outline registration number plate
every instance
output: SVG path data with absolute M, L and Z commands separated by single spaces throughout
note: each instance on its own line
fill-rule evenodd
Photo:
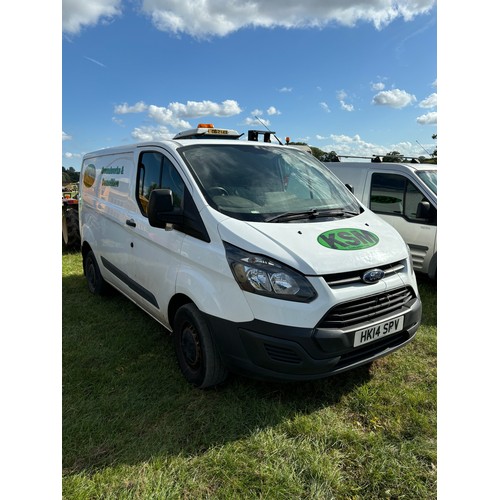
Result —
M 354 348 L 383 338 L 403 330 L 404 322 L 404 315 L 392 319 L 355 332 L 354 341 Z

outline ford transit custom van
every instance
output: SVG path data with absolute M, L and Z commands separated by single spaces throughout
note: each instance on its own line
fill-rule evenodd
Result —
M 413 340 L 421 320 L 421 302 L 408 248 L 399 233 L 356 198 L 335 175 L 309 153 L 287 146 L 242 139 L 236 131 L 200 126 L 163 142 L 146 142 L 101 150 L 84 155 L 81 171 L 79 208 L 84 272 L 90 292 L 101 295 L 112 286 L 172 332 L 178 364 L 185 378 L 196 387 L 205 388 L 221 384 L 231 372 L 262 379 L 302 381 L 332 376 L 389 354 Z

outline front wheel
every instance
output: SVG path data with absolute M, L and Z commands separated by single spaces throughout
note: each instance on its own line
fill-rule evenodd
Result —
M 182 373 L 188 382 L 199 388 L 207 388 L 223 383 L 227 377 L 228 373 L 221 360 L 207 323 L 195 304 L 186 304 L 177 311 L 174 321 L 174 340 L 176 356 Z

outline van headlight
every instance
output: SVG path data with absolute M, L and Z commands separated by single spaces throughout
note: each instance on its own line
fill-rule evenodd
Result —
M 241 289 L 250 292 L 281 299 L 302 302 L 309 302 L 316 298 L 317 294 L 315 290 L 306 278 L 296 271 L 283 264 L 264 256 L 247 252 L 228 243 L 224 242 L 228 262 L 234 277 Z

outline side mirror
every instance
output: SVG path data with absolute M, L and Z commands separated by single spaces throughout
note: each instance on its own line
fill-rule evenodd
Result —
M 416 216 L 418 218 L 425 219 L 429 219 L 430 215 L 431 206 L 429 201 L 420 201 L 417 207 Z
M 148 219 L 151 226 L 164 229 L 167 223 L 178 222 L 178 215 L 173 215 L 174 208 L 173 201 L 173 197 L 171 189 L 156 189 L 151 192 L 148 205 L 147 212 Z

